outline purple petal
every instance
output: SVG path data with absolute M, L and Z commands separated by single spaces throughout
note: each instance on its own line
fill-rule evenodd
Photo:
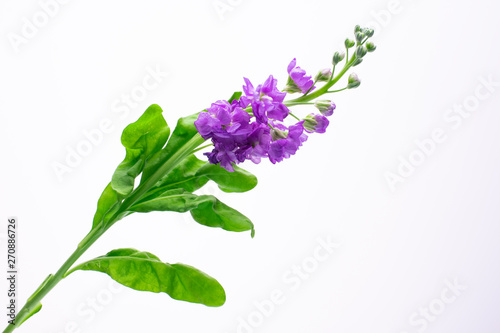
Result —
M 294 58 L 289 64 L 287 68 L 287 71 L 290 75 L 291 70 L 296 66 L 296 58 Z

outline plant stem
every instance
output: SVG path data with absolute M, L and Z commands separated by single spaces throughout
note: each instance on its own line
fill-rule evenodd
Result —
M 213 144 L 213 143 L 209 144 L 208 144 L 198 148 L 193 151 L 193 153 L 194 153 L 209 147 L 214 145 Z
M 118 217 L 134 204 L 150 189 L 165 175 L 171 171 L 178 163 L 188 156 L 199 146 L 206 141 L 204 140 L 198 132 L 187 142 L 171 156 L 143 183 L 138 186 L 122 203 L 119 210 L 114 214 L 110 221 L 114 221 L 107 226 L 106 230 L 119 219 L 116 218 Z
M 206 141 L 197 133 L 179 149 L 142 184 L 137 187 L 122 203 L 119 210 L 113 216 L 109 221 L 107 226 L 93 228 L 84 238 L 79 244 L 77 248 L 63 264 L 53 276 L 35 292 L 31 296 L 16 316 L 14 324 L 8 324 L 2 333 L 8 333 L 12 332 L 28 317 L 41 301 L 65 276 L 65 275 L 73 265 L 98 238 L 123 216 L 123 214 L 147 192 L 152 187 L 159 181 L 162 176 L 169 172 L 181 161 L 195 151 L 198 146 Z
M 290 115 L 296 119 L 296 120 L 300 121 L 300 119 L 292 113 L 290 111 L 289 114 Z
M 341 77 L 345 74 L 352 65 L 356 59 L 357 59 L 355 54 L 354 54 L 341 71 L 338 75 L 319 89 L 306 96 L 302 96 L 298 98 L 288 101 L 286 103 L 292 105 L 304 102 L 308 102 L 326 93 L 327 93 L 328 89 L 332 87 L 335 83 L 339 81 Z
M 79 258 L 104 232 L 104 230 L 100 228 L 95 228 L 83 239 L 87 241 L 81 243 L 77 248 L 59 269 L 41 289 L 33 294 L 17 315 L 15 319 L 15 323 L 21 323 L 40 302 L 64 277 L 64 275 Z M 12 332 L 19 326 L 16 324 L 8 324 L 7 328 L 2 332 L 5 333 Z
M 348 87 L 344 87 L 344 88 L 336 90 L 330 91 L 325 92 L 327 93 L 334 93 L 342 91 L 348 89 Z
M 310 102 L 299 102 L 285 101 L 284 103 L 287 107 L 291 106 L 302 105 L 314 105 L 314 103 Z
M 332 73 L 329 80 L 331 81 L 333 77 L 335 72 L 336 64 L 333 65 Z

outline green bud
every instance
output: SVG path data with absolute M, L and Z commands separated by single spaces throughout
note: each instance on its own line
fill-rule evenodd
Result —
M 360 43 L 364 40 L 365 36 L 363 33 L 359 32 L 357 32 L 356 34 L 355 32 L 355 37 L 358 44 L 362 44 Z
M 361 59 L 362 58 L 366 55 L 367 51 L 367 48 L 363 45 L 361 45 L 356 48 L 356 54 L 357 58 Z
M 274 142 L 275 141 L 281 139 L 286 139 L 288 135 L 288 133 L 277 128 L 273 128 L 271 131 L 271 136 Z
M 326 68 L 318 72 L 318 73 L 315 78 L 315 81 L 322 82 L 326 82 L 330 80 L 332 73 L 331 69 L 327 68 Z
M 316 130 L 316 126 L 318 125 L 318 121 L 315 118 L 313 114 L 309 114 L 302 120 L 304 121 L 303 124 L 304 129 L 305 129 L 310 132 L 315 132 Z
M 314 105 L 320 112 L 323 116 L 331 116 L 333 113 L 336 107 L 335 103 L 334 103 L 330 100 L 316 100 L 314 104 Z
M 342 52 L 336 52 L 335 51 L 332 62 L 334 66 L 335 65 L 342 61 L 345 57 L 345 52 L 341 51 Z
M 354 61 L 352 66 L 354 67 L 360 64 L 360 63 L 364 60 L 360 58 L 356 58 Z
M 367 29 L 363 29 L 365 30 L 363 31 L 366 36 L 368 37 L 372 37 L 374 34 L 374 29 L 366 28 Z
M 353 40 L 347 39 L 345 41 L 345 47 L 348 48 L 348 49 L 353 47 L 354 45 L 355 47 L 355 42 Z
M 366 45 L 367 50 L 368 52 L 372 52 L 376 50 L 376 46 L 371 42 L 368 42 Z
M 357 75 L 358 74 L 352 73 L 349 75 L 347 88 L 349 89 L 353 89 L 358 87 L 360 84 L 361 83 Z
M 360 31 L 361 31 L 361 29 L 360 25 L 356 25 L 354 31 L 355 34 Z

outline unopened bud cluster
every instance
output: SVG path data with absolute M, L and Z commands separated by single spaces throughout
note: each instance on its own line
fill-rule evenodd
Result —
M 344 43 L 348 55 L 349 53 L 349 49 L 353 48 L 354 54 L 351 59 L 347 58 L 346 60 L 346 64 L 351 61 L 351 67 L 355 67 L 362 63 L 363 59 L 367 54 L 376 50 L 376 47 L 372 41 L 368 41 L 374 34 L 374 30 L 370 28 L 364 28 L 358 25 L 356 25 L 354 29 L 354 39 L 347 38 Z M 360 81 L 357 75 L 354 73 L 349 76 L 347 88 L 350 89 L 356 88 L 360 85 Z M 333 65 L 335 66 L 341 62 L 345 57 L 346 53 L 337 51 L 334 54 L 332 61 Z

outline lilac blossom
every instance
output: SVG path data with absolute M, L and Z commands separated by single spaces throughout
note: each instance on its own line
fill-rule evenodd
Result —
M 296 58 L 294 58 L 287 67 L 287 71 L 289 75 L 289 79 L 287 83 L 286 91 L 291 92 L 301 92 L 304 94 L 311 90 L 312 90 L 316 87 L 313 87 L 314 83 L 311 76 L 306 76 L 306 71 L 296 65 Z
M 268 123 L 268 119 L 272 119 L 282 121 L 289 115 L 289 109 L 282 103 L 287 93 L 283 92 L 280 92 L 277 87 L 277 80 L 271 75 L 262 85 L 258 85 L 255 89 L 249 79 L 244 78 L 246 85 L 243 86 L 243 90 L 245 95 L 241 97 L 241 103 L 246 106 L 251 104 L 253 113 L 259 123 L 264 124 Z
M 288 158 L 292 155 L 294 155 L 303 142 L 307 141 L 307 137 L 304 133 L 303 120 L 293 125 L 288 128 L 281 124 L 273 124 L 276 128 L 282 131 L 286 131 L 286 137 L 274 141 L 270 144 L 269 155 L 269 160 L 274 164 L 277 162 L 281 162 L 284 158 Z

